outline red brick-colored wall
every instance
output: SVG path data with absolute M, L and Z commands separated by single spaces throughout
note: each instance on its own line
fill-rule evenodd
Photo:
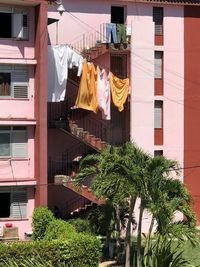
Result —
M 47 55 L 47 42 L 48 38 L 47 29 L 47 15 L 48 5 L 46 1 L 42 1 L 35 9 L 36 13 L 36 17 L 35 19 L 36 23 L 35 42 L 35 52 L 36 56 L 37 64 L 35 72 L 35 108 L 36 112 L 35 116 L 37 122 L 35 132 L 35 172 L 37 183 L 35 194 L 36 200 L 36 206 L 42 206 L 47 205 L 47 69 L 48 64 Z
M 184 69 L 184 129 L 184 182 L 192 195 L 194 202 L 194 210 L 197 214 L 198 224 L 200 223 L 200 168 L 195 166 L 200 166 L 200 89 L 200 76 L 199 72 L 200 56 L 200 36 L 199 32 L 200 26 L 200 7 L 196 6 L 185 6 L 184 9 L 184 62 L 185 60 Z M 187 168 L 193 166 L 195 168 Z

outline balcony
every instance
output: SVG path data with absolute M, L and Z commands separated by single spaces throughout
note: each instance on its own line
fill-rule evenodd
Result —
M 104 23 L 99 25 L 99 30 L 88 32 L 90 33 L 85 33 L 83 34 L 81 39 L 74 42 L 69 45 L 78 52 L 88 57 L 95 58 L 109 51 L 110 53 L 114 52 L 123 53 L 128 52 L 130 51 L 131 35 L 131 26 L 129 25 L 124 25 L 124 28 L 126 37 L 126 41 L 123 43 L 122 39 L 119 43 L 115 41 L 113 37 L 114 36 L 113 34 L 109 34 L 110 41 L 108 43 L 108 38 L 106 37 L 108 32 L 107 25 L 110 23 Z M 114 40 L 116 43 L 115 45 Z

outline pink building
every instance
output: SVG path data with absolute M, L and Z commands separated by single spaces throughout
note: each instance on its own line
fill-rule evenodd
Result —
M 17 0 L 2 0 L 0 3 L 0 21 L 1 25 L 0 34 L 0 203 L 0 239 L 13 237 L 23 239 L 26 233 L 31 231 L 31 220 L 33 209 L 37 206 L 47 204 L 47 146 L 46 142 L 47 124 L 46 105 L 47 83 L 47 74 L 45 70 L 47 63 L 47 11 L 48 5 L 46 1 L 42 0 L 27 0 L 23 1 Z M 11 227 L 5 230 L 6 225 Z
M 65 101 L 58 103 L 49 103 L 49 132 L 48 136 L 49 158 L 49 179 L 53 178 L 57 174 L 73 175 L 79 159 L 89 153 L 101 149 L 102 141 L 118 145 L 128 140 L 133 140 L 146 151 L 156 155 L 162 154 L 169 158 L 177 160 L 183 169 L 180 179 L 186 184 L 194 199 L 194 210 L 200 224 L 200 184 L 199 180 L 200 172 L 200 143 L 199 139 L 200 131 L 199 121 L 200 113 L 200 96 L 198 88 L 200 81 L 198 70 L 200 51 L 199 41 L 200 12 L 199 1 L 194 0 L 186 1 L 151 1 L 147 0 L 141 1 L 98 1 L 80 0 L 74 1 L 64 0 L 62 5 L 53 4 L 49 9 L 49 17 L 57 20 L 48 27 L 49 33 L 49 41 L 50 45 L 63 44 L 70 45 L 76 51 L 90 57 L 95 64 L 111 70 L 117 76 L 123 78 L 129 77 L 131 82 L 130 95 L 127 100 L 124 111 L 120 113 L 112 106 L 111 122 L 104 122 L 99 114 L 70 109 L 74 104 L 78 89 L 78 81 L 72 70 L 69 74 Z M 90 203 L 86 198 L 82 199 L 70 188 L 57 187 L 51 186 L 49 190 L 49 204 L 51 208 L 55 205 L 59 206 L 65 215 L 71 212 L 79 211 L 78 207 Z M 126 25 L 126 31 L 128 44 L 124 47 L 112 47 L 106 48 L 106 23 L 122 24 Z M 57 10 L 58 6 L 63 11 L 61 15 Z M 87 140 L 87 132 L 91 136 Z M 70 124 L 65 125 L 66 119 Z M 148 215 L 145 220 L 148 224 Z

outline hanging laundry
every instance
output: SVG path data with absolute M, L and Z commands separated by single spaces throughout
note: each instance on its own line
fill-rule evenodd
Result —
M 78 69 L 77 76 L 81 76 L 83 67 L 83 57 L 79 54 L 77 52 L 73 51 L 73 52 L 70 65 L 69 68 L 71 69 L 73 67 L 77 67 Z
M 112 34 L 113 41 L 115 45 L 117 42 L 117 33 L 116 24 L 114 23 L 106 23 L 106 43 L 110 43 L 111 42 L 110 38 Z
M 97 73 L 95 67 L 93 63 L 87 63 L 86 59 L 85 58 L 83 65 L 83 70 L 81 80 L 77 97 L 75 105 L 80 108 L 96 112 L 98 108 L 97 97 Z
M 120 112 L 124 110 L 124 104 L 126 101 L 128 95 L 129 89 L 129 79 L 121 79 L 115 76 L 114 76 L 112 72 L 110 72 L 110 82 L 112 97 L 113 102 L 116 107 L 118 107 L 118 109 Z
M 97 99 L 99 108 L 102 112 L 102 118 L 106 120 L 110 120 L 111 119 L 110 110 L 110 79 L 108 74 L 107 76 L 107 73 L 105 69 L 100 70 L 100 69 L 101 68 L 97 67 Z
M 67 45 L 56 45 L 54 46 L 48 46 L 48 101 L 51 102 L 57 102 L 62 101 L 65 99 L 65 95 L 68 75 L 68 68 L 72 68 L 74 66 L 78 67 L 78 71 L 77 75 L 80 76 L 82 71 L 83 59 L 83 57 L 77 53 Z
M 117 35 L 118 43 L 122 43 L 121 42 L 124 44 L 128 43 L 127 42 L 126 29 L 126 28 L 124 24 L 117 24 Z

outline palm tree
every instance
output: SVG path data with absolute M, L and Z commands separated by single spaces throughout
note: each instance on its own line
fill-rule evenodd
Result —
M 119 216 L 121 208 L 125 203 L 129 203 L 128 214 L 129 214 L 128 219 L 126 231 L 126 240 L 125 242 L 127 251 L 126 256 L 127 262 L 126 266 L 130 266 L 130 257 L 131 225 L 132 217 L 135 205 L 136 198 L 135 185 L 132 181 L 136 170 L 133 169 L 134 164 L 131 160 L 133 153 L 130 148 L 127 143 L 127 146 L 121 147 L 117 147 L 109 146 L 104 150 L 100 153 L 95 155 L 90 155 L 85 158 L 81 161 L 79 172 L 74 182 L 77 184 L 83 183 L 88 176 L 89 175 L 94 177 L 91 184 L 91 189 L 96 196 L 100 198 L 105 198 L 109 200 L 112 204 L 115 210 L 116 218 L 117 218 L 116 223 L 118 226 L 118 232 L 120 232 L 119 221 Z M 118 246 L 120 241 L 120 234 L 118 234 Z M 129 153 L 129 148 L 131 153 L 128 157 L 127 153 Z M 133 144 L 131 148 L 134 148 Z
M 134 213 L 136 200 L 140 199 L 141 203 L 140 205 L 137 238 L 137 267 L 140 267 L 141 257 L 141 246 L 142 226 L 143 214 L 144 210 L 148 210 L 152 215 L 152 222 L 149 231 L 149 241 L 153 225 L 155 220 L 157 224 L 159 233 L 163 234 L 169 231 L 169 226 L 172 225 L 172 221 L 175 211 L 180 210 L 186 217 L 191 225 L 195 223 L 195 219 L 190 207 L 191 199 L 182 183 L 176 179 L 172 179 L 173 176 L 179 174 L 179 167 L 176 161 L 166 159 L 165 157 L 153 157 L 142 150 L 133 143 L 129 142 L 120 147 L 109 146 L 99 154 L 86 156 L 81 162 L 79 172 L 75 180 L 76 184 L 83 183 L 88 176 L 93 176 L 91 188 L 96 197 L 108 199 L 115 209 L 116 214 L 119 214 L 120 205 L 125 201 L 129 203 L 129 213 L 126 230 L 125 245 L 125 252 L 126 258 L 125 267 L 130 267 L 131 224 L 132 220 L 132 214 Z

